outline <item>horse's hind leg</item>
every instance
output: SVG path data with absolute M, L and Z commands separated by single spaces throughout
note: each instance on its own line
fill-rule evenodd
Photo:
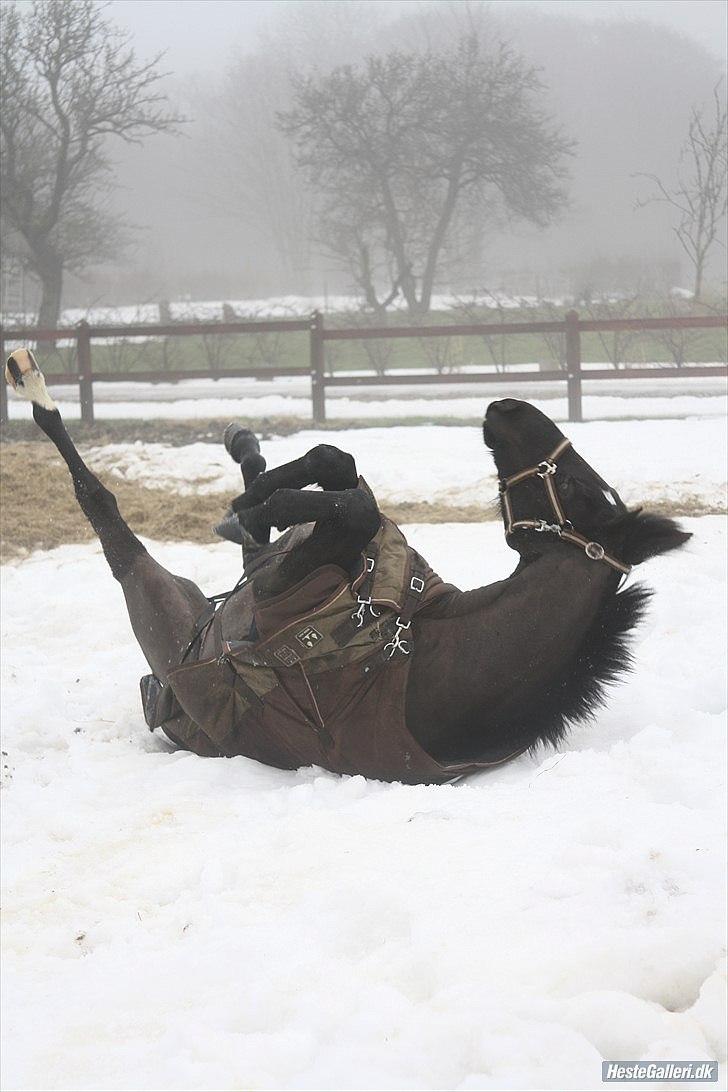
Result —
M 189 580 L 175 576 L 154 560 L 121 516 L 115 497 L 96 477 L 82 460 L 68 434 L 57 410 L 50 411 L 34 404 L 33 412 L 36 422 L 56 446 L 69 468 L 79 505 L 96 532 L 113 576 L 121 584 L 134 634 L 153 672 L 163 681 L 170 668 L 177 665 L 194 632 L 195 627 L 208 602 L 203 593 Z
M 105 556 L 114 577 L 121 582 L 138 558 L 146 554 L 146 549 L 121 517 L 115 497 L 99 480 L 84 463 L 68 433 L 57 409 L 50 410 L 33 402 L 33 416 L 38 425 L 54 444 L 68 466 L 79 505 L 99 538 Z
M 209 610 L 209 600 L 191 580 L 173 575 L 157 562 L 145 551 L 120 582 L 134 634 L 153 672 L 161 681 L 165 681 L 170 670 L 179 665 L 182 657 L 196 631 Z
M 22 373 L 13 355 L 7 367 L 21 394 L 32 402 L 34 420 L 54 444 L 68 466 L 79 505 L 98 536 L 113 576 L 119 581 L 126 600 L 133 631 L 153 671 L 164 680 L 169 669 L 177 663 L 193 634 L 197 621 L 207 605 L 206 597 L 192 582 L 172 575 L 153 559 L 122 518 L 115 498 L 83 462 L 46 390 L 42 377 L 33 360 L 33 368 Z M 24 366 L 30 368 L 21 355 Z

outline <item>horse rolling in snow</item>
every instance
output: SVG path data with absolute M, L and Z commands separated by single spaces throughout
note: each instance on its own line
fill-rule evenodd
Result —
M 114 496 L 84 464 L 66 430 L 30 351 L 18 349 L 9 359 L 5 375 L 18 394 L 32 402 L 34 419 L 68 464 L 79 505 L 98 535 L 112 574 L 121 585 L 134 632 L 153 673 L 141 681 L 146 720 L 180 746 L 203 755 L 244 755 L 287 770 L 314 763 L 332 771 L 414 783 L 442 783 L 505 761 L 541 743 L 559 744 L 569 724 L 588 718 L 603 700 L 605 687 L 630 666 L 627 637 L 643 613 L 649 594 L 642 586 L 619 587 L 632 566 L 682 545 L 689 537 L 673 520 L 626 508 L 616 492 L 581 457 L 552 421 L 528 403 L 507 398 L 489 405 L 482 432 L 496 462 L 507 542 L 520 556 L 514 573 L 493 584 L 465 593 L 439 579 L 379 509 L 350 454 L 320 444 L 299 459 L 268 471 L 255 436 L 243 427 L 228 426 L 224 444 L 242 471 L 245 486 L 218 531 L 243 545 L 244 574 L 235 589 L 216 604 L 188 579 L 171 574 L 154 560 L 120 515 Z M 287 532 L 270 545 L 271 527 Z

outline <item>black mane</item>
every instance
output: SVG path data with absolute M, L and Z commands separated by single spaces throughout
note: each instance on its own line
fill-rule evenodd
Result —
M 536 713 L 529 724 L 519 723 L 515 732 L 519 737 L 531 740 L 531 749 L 545 743 L 556 747 L 564 738 L 570 726 L 591 719 L 597 710 L 605 704 L 608 686 L 617 681 L 632 668 L 631 635 L 643 616 L 653 592 L 643 585 L 634 585 L 614 595 L 607 596 L 579 651 L 559 676 L 553 679 L 545 691 Z
M 632 632 L 642 619 L 653 592 L 643 585 L 634 585 L 621 592 L 606 596 L 576 655 L 545 686 L 541 684 L 536 697 L 516 714 L 511 713 L 499 720 L 481 711 L 460 726 L 460 731 L 451 735 L 445 748 L 439 748 L 435 756 L 441 761 L 496 761 L 520 751 L 535 751 L 542 745 L 558 747 L 571 726 L 593 718 L 597 710 L 606 703 L 608 687 L 632 669 L 633 659 L 630 647 Z

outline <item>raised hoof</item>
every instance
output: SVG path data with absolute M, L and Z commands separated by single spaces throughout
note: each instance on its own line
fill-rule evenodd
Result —
M 268 543 L 270 539 L 270 525 L 262 522 L 258 519 L 252 521 L 250 526 L 245 525 L 248 521 L 243 522 L 235 513 L 229 512 L 220 523 L 213 528 L 214 533 L 225 540 L 233 542 L 245 548 L 250 548 Z
M 252 508 L 238 513 L 236 517 L 239 521 L 244 533 L 251 535 L 256 544 L 264 544 L 270 542 L 271 524 L 269 506 L 265 504 L 260 504 Z
M 47 390 L 44 378 L 31 350 L 27 348 L 21 348 L 13 351 L 8 358 L 5 369 L 5 377 L 7 382 L 21 398 L 30 401 L 46 410 L 55 411 L 56 407 Z
M 231 512 L 224 517 L 225 518 L 212 529 L 214 533 L 225 540 L 233 542 L 242 547 L 245 543 L 248 532 L 245 533 L 236 515 Z
M 260 449 L 258 440 L 252 431 L 234 422 L 230 422 L 223 432 L 223 440 L 226 451 L 236 463 L 242 463 L 245 458 L 254 454 L 259 455 Z

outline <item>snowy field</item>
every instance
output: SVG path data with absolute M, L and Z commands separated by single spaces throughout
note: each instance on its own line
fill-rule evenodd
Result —
M 94 381 L 94 413 L 99 420 L 151 417 L 162 419 L 191 419 L 251 417 L 311 417 L 310 381 L 306 375 L 269 380 L 248 379 L 186 380 L 176 384 L 108 383 Z M 510 395 L 531 401 L 555 420 L 565 421 L 569 413 L 564 382 L 519 382 L 517 386 L 504 377 L 503 382 L 442 384 L 435 387 L 414 384 L 393 387 L 329 388 L 326 392 L 327 417 L 342 420 L 387 420 L 430 419 L 480 420 L 489 401 Z M 609 420 L 699 417 L 724 417 L 728 406 L 725 379 L 671 376 L 667 379 L 584 381 L 583 418 Z M 51 392 L 66 419 L 79 419 L 78 386 L 54 385 Z M 9 393 L 9 419 L 24 420 L 31 418 L 30 404 Z
M 4 675 L 4 1089 L 143 1090 L 329 1089 L 476 1090 L 601 1088 L 601 1058 L 711 1059 L 724 1057 L 723 839 L 725 523 L 721 516 L 683 521 L 694 534 L 686 549 L 649 562 L 638 573 L 657 593 L 636 645 L 636 670 L 593 724 L 574 731 L 564 746 L 448 787 L 407 787 L 336 776 L 314 769 L 283 773 L 242 758 L 213 761 L 174 751 L 144 727 L 136 683 L 146 667 L 131 635 L 122 600 L 96 545 L 66 546 L 2 568 Z M 468 587 L 499 579 L 514 566 L 498 525 L 492 524 L 407 527 L 408 538 L 446 578 Z M 212 592 L 231 587 L 240 570 L 233 546 L 151 546 L 160 561 Z M 676 470 L 716 465 L 695 429 L 677 451 L 626 435 L 614 470 L 661 457 L 664 481 Z M 597 466 L 611 475 L 604 446 Z
M 354 455 L 358 467 L 383 505 L 422 500 L 448 506 L 485 505 L 497 495 L 497 480 L 492 457 L 484 445 L 480 428 L 432 425 L 326 431 L 308 430 L 264 441 L 261 448 L 270 468 L 299 457 L 318 443 L 333 444 Z M 596 421 L 564 426 L 576 449 L 619 491 L 626 503 L 683 504 L 721 509 L 725 506 L 728 451 L 725 418 L 620 422 L 617 444 L 614 423 Z M 149 486 L 190 494 L 220 492 L 222 504 L 242 490 L 240 473 L 220 444 L 198 442 L 180 447 L 163 444 L 135 442 L 83 447 L 84 458 L 96 470 Z
M 349 294 L 306 296 L 289 294 L 284 296 L 221 301 L 173 301 L 168 304 L 171 321 L 222 321 L 225 316 L 225 306 L 230 307 L 239 318 L 282 318 L 307 317 L 317 310 L 327 313 L 356 313 L 362 310 L 362 300 Z M 67 308 L 62 311 L 59 326 L 72 326 L 85 319 L 90 325 L 161 323 L 164 319 L 156 302 L 115 307 Z M 469 293 L 466 297 L 449 294 L 435 294 L 432 298 L 432 310 L 450 310 L 464 303 L 493 308 L 513 309 L 538 305 L 541 301 L 535 296 L 522 295 L 516 296 L 499 293 Z M 32 325 L 36 319 L 34 313 L 5 313 L 2 318 L 5 325 Z M 390 304 L 392 311 L 406 311 L 406 302 L 400 297 Z M 568 306 L 565 300 L 554 298 L 548 301 L 564 308 Z M 679 296 L 683 290 L 675 289 L 673 293 Z

